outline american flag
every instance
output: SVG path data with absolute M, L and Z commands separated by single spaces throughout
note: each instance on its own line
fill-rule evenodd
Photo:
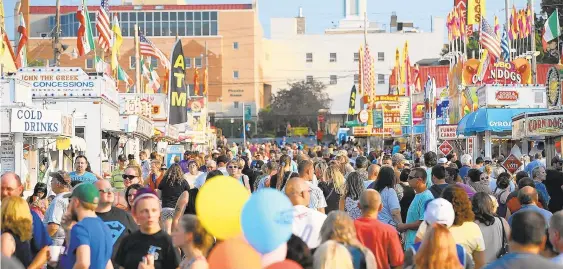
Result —
M 98 43 L 102 49 L 106 52 L 111 48 L 111 29 L 109 15 L 109 0 L 101 0 L 100 8 L 97 12 L 96 24 L 96 28 L 98 32 Z
M 500 58 L 501 52 L 500 41 L 490 25 L 485 19 L 482 19 L 481 25 L 480 38 L 480 43 L 483 47 L 484 49 L 488 49 L 491 54 L 496 58 Z
M 506 29 L 505 28 L 502 34 L 501 45 L 502 52 L 501 55 L 503 60 L 506 62 L 508 62 L 510 57 L 509 45 L 508 34 Z
M 369 51 L 369 47 L 365 46 L 364 56 L 362 69 L 362 80 L 363 84 L 361 88 L 363 93 L 367 95 L 371 94 L 372 89 L 371 80 L 372 82 L 371 71 L 372 59 Z
M 141 31 L 139 31 L 139 40 L 140 54 L 145 56 L 156 57 L 160 62 L 162 66 L 166 69 L 170 69 L 170 62 L 167 57 L 163 54 L 161 50 L 157 48 L 156 47 L 152 42 L 145 37 Z

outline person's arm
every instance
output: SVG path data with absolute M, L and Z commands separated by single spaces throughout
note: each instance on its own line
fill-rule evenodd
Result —
M 402 222 L 401 210 L 399 209 L 393 209 L 391 212 L 393 220 L 394 222 L 395 220 L 395 223 L 399 224 L 403 223 Z
M 244 185 L 248 192 L 251 192 L 249 180 L 249 177 L 245 175 L 244 174 L 243 179 Z
M 339 210 L 341 211 L 345 211 L 345 199 L 344 195 L 340 197 L 339 202 Z
M 111 261 L 111 258 L 106 265 L 106 269 L 114 269 L 113 265 Z
M 397 233 L 394 233 L 390 236 L 387 248 L 388 250 L 388 259 L 390 267 L 395 269 L 395 268 L 399 269 L 403 267 L 402 266 L 405 260 L 405 256 L 399 237 Z
M 53 237 L 58 230 L 60 226 L 61 225 L 51 222 L 47 225 L 47 231 L 50 237 Z
M 28 267 L 28 269 L 38 269 L 43 268 L 43 267 L 47 262 L 49 259 L 50 254 L 49 252 L 49 248 L 50 247 L 46 246 L 42 248 L 35 257 L 32 262 Z
M 419 220 L 412 223 L 408 223 L 402 224 L 397 225 L 397 229 L 401 232 L 409 230 L 417 230 L 422 222 L 423 221 Z
M 401 210 L 400 204 L 397 193 L 396 192 L 393 188 L 389 188 L 390 195 L 387 197 L 389 197 L 388 201 L 389 201 L 387 206 L 391 209 L 391 214 L 394 222 L 398 224 L 402 223 Z
M 76 261 L 74 265 L 73 269 L 88 269 L 90 266 L 90 246 L 88 245 L 83 244 L 83 245 L 78 246 L 76 250 Z
M 178 199 L 176 205 L 173 218 L 172 225 L 172 230 L 174 230 L 177 225 L 178 224 L 181 217 L 182 217 L 189 202 L 189 193 L 188 191 L 184 191 Z
M 15 250 L 15 241 L 12 235 L 8 233 L 2 233 L 1 238 L 1 250 L 2 256 L 9 257 L 10 257 L 14 254 Z
M 474 251 L 472 255 L 475 265 L 475 269 L 479 269 L 483 267 L 485 263 L 485 252 L 483 251 Z

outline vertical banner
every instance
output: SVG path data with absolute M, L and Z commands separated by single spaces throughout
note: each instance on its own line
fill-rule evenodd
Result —
M 348 114 L 349 116 L 353 116 L 356 114 L 355 111 L 356 92 L 356 86 L 354 85 L 351 90 L 349 105 Z
M 172 66 L 169 78 L 169 104 L 168 122 L 173 125 L 186 123 L 187 121 L 186 105 L 187 99 L 187 93 L 185 81 L 185 65 L 181 39 L 178 39 L 175 44 L 171 54 L 171 62 Z

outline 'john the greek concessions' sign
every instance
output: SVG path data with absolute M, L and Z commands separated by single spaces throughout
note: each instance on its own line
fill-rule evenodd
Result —
M 27 108 L 13 108 L 11 115 L 11 132 L 16 133 L 41 134 L 55 134 L 53 135 L 61 134 L 61 124 L 62 116 L 60 111 L 54 110 L 42 110 Z

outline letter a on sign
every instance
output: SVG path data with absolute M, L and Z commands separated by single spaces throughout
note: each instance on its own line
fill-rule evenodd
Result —
M 181 39 L 178 39 L 173 48 L 171 55 L 171 62 L 174 63 L 170 72 L 169 82 L 168 84 L 170 88 L 169 91 L 169 110 L 168 121 L 170 125 L 187 123 L 187 116 L 186 103 L 187 91 L 183 80 L 185 72 L 184 58 Z

